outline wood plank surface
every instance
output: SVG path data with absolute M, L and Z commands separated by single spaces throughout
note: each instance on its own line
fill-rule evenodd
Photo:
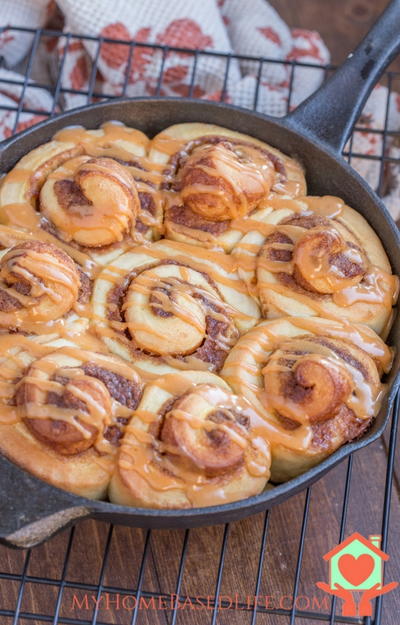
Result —
M 347 463 L 345 461 L 312 487 L 302 566 L 298 591 L 300 606 L 311 612 L 330 612 L 330 599 L 314 586 L 316 581 L 327 580 L 328 570 L 322 556 L 338 542 Z M 265 518 L 263 513 L 231 525 L 226 540 L 225 560 L 220 586 L 222 608 L 218 612 L 217 623 L 223 625 L 251 623 L 251 619 Z M 278 608 L 281 601 L 286 608 L 292 594 L 306 493 L 301 493 L 271 511 L 259 590 L 259 605 Z M 98 622 L 127 625 L 132 620 L 133 597 L 140 582 L 140 571 L 146 534 L 145 530 L 116 527 L 113 532 L 102 579 L 104 591 L 99 601 Z M 109 537 L 109 524 L 86 521 L 76 526 L 65 578 L 67 584 L 61 602 L 60 619 L 79 619 L 90 623 L 94 612 L 97 585 L 101 579 L 101 567 L 106 544 Z M 178 611 L 177 624 L 194 625 L 212 622 L 212 610 L 224 533 L 224 526 L 190 530 L 180 595 L 192 597 Z M 151 535 L 144 566 L 141 590 L 148 607 L 141 605 L 136 622 L 165 625 L 171 622 L 170 596 L 176 592 L 179 567 L 185 536 L 185 531 L 154 531 Z M 384 445 L 380 441 L 355 455 L 345 536 L 357 530 L 366 536 L 380 532 L 386 460 Z M 26 572 L 29 577 L 22 597 L 21 614 L 27 613 L 54 616 L 70 531 L 65 531 L 32 551 Z M 387 581 L 400 580 L 400 511 L 398 494 L 394 491 L 388 551 L 391 557 L 386 568 Z M 2 547 L 0 551 L 0 573 L 21 574 L 24 567 L 26 552 L 15 551 Z M 0 579 L 0 605 L 2 609 L 15 610 L 20 584 L 18 579 Z M 384 599 L 384 623 L 394 623 L 392 616 L 400 613 L 400 593 L 396 590 Z M 260 624 L 288 623 L 287 617 L 261 612 L 255 621 Z M 11 616 L 1 621 L 2 625 L 9 625 L 13 622 Z M 40 625 L 45 621 L 33 618 L 28 622 Z M 309 624 L 315 622 L 310 614 L 304 622 Z M 37 583 L 36 578 L 47 578 L 47 583 Z M 201 604 L 196 604 L 194 597 L 201 597 Z M 235 609 L 226 609 L 231 601 Z

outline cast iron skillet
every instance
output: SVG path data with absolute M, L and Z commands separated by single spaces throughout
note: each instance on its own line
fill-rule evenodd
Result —
M 373 85 L 400 48 L 400 0 L 393 0 L 371 31 L 338 72 L 316 93 L 286 118 L 277 120 L 227 105 L 187 99 L 142 98 L 101 103 L 58 116 L 1 144 L 1 171 L 6 172 L 26 153 L 50 139 L 56 131 L 66 126 L 79 124 L 94 129 L 107 120 L 119 120 L 140 129 L 151 136 L 172 124 L 192 121 L 207 122 L 228 127 L 256 137 L 301 160 L 305 166 L 310 194 L 329 194 L 339 196 L 362 213 L 379 234 L 390 259 L 394 272 L 400 274 L 400 237 L 396 227 L 383 204 L 357 173 L 350 168 L 340 155 L 345 142 Z M 388 381 L 390 389 L 380 412 L 370 430 L 360 440 L 344 446 L 323 462 L 303 475 L 254 497 L 226 505 L 184 510 L 162 510 L 131 508 L 100 501 L 91 501 L 60 490 L 35 478 L 4 458 L 0 458 L 0 490 L 1 494 L 0 541 L 12 546 L 24 547 L 33 546 L 79 518 L 89 517 L 127 525 L 151 528 L 184 528 L 232 521 L 268 508 L 294 494 L 314 482 L 350 453 L 376 440 L 382 433 L 388 420 L 399 382 L 400 358 L 398 354 Z M 389 340 L 391 344 L 397 344 L 400 331 L 399 314 Z

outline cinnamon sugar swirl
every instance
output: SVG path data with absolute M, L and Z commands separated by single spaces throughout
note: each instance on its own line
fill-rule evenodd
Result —
M 138 247 L 118 258 L 101 273 L 94 285 L 93 302 L 94 329 L 112 352 L 134 363 L 149 374 L 158 375 L 180 369 L 206 369 L 217 371 L 221 368 L 226 356 L 241 334 L 255 324 L 259 317 L 258 306 L 248 294 L 245 285 L 238 277 L 231 258 L 217 252 L 206 252 L 196 247 L 176 242 L 160 241 L 150 247 Z
M 297 316 L 316 316 L 347 319 L 353 322 L 366 324 L 385 337 L 390 329 L 393 315 L 392 308 L 396 302 L 398 294 L 398 278 L 392 274 L 390 263 L 379 239 L 367 222 L 359 213 L 344 204 L 338 197 L 307 197 L 302 198 L 274 200 L 264 211 L 254 229 L 246 234 L 233 250 L 233 256 L 237 259 L 239 273 L 261 304 L 263 315 L 267 318 L 276 318 L 286 314 Z
M 54 485 L 86 497 L 97 498 L 105 496 L 115 460 L 115 455 L 125 425 L 129 420 L 141 397 L 143 385 L 138 374 L 127 365 L 112 357 L 68 346 L 56 348 L 56 344 L 42 344 L 40 340 L 19 336 L 2 336 L 0 340 L 1 353 L 0 366 L 1 393 L 0 428 L 0 451 L 10 459 L 40 478 Z
M 0 333 L 12 331 L 22 331 L 29 334 L 57 336 L 61 332 L 72 334 L 79 334 L 88 328 L 90 315 L 88 310 L 91 288 L 89 279 L 65 252 L 52 244 L 28 238 L 13 246 L 0 252 Z
M 264 202 L 271 198 L 282 195 L 292 197 L 305 193 L 306 189 L 303 171 L 299 164 L 274 148 L 251 137 L 221 127 L 205 124 L 188 123 L 173 126 L 160 133 L 151 141 L 149 156 L 155 163 L 164 165 L 165 187 L 166 193 L 165 230 L 169 238 L 202 246 L 230 250 L 248 228 L 248 220 Z
M 183 508 L 222 504 L 260 493 L 264 488 L 269 478 L 270 452 L 267 436 L 268 426 L 247 401 L 233 394 L 228 386 L 219 377 L 208 372 L 190 371 L 167 375 L 159 378 L 147 386 L 139 405 L 126 428 L 118 453 L 116 466 L 110 485 L 110 500 L 116 503 L 155 508 Z
M 64 129 L 57 133 L 52 141 L 37 148 L 22 158 L 6 176 L 0 190 L 0 212 L 3 223 L 20 226 L 32 230 L 42 229 L 54 237 L 86 254 L 102 265 L 135 244 L 160 237 L 163 217 L 162 198 L 157 190 L 162 178 L 154 165 L 150 168 L 146 159 L 148 139 L 142 132 L 115 122 L 107 122 L 99 130 L 88 130 L 78 127 Z
M 238 394 L 248 399 L 272 428 L 267 438 L 271 444 L 272 457 L 271 480 L 281 482 L 296 476 L 323 460 L 340 446 L 360 436 L 367 428 L 378 412 L 385 388 L 380 381 L 381 374 L 390 370 L 393 353 L 369 327 L 317 318 L 287 317 L 277 320 L 264 321 L 241 338 L 226 359 L 221 375 Z
M 107 122 L 96 131 L 73 126 L 59 131 L 53 140 L 31 151 L 1 180 L 0 195 L 0 452 L 43 480 L 83 496 L 108 499 L 119 504 L 159 508 L 186 508 L 226 503 L 261 493 L 269 482 L 281 482 L 308 470 L 344 444 L 363 434 L 379 410 L 386 386 L 380 380 L 391 367 L 392 352 L 375 332 L 388 337 L 399 286 L 380 241 L 365 220 L 338 197 L 308 197 L 303 169 L 298 162 L 257 139 L 217 126 L 193 123 L 171 126 L 153 138 L 117 122 Z

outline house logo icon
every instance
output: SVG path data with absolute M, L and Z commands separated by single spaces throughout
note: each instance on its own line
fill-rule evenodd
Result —
M 396 581 L 383 586 L 383 579 L 384 564 L 390 556 L 380 549 L 381 535 L 372 535 L 367 539 L 359 533 L 355 532 L 322 557 L 329 563 L 329 584 L 322 582 L 317 582 L 317 587 L 344 600 L 342 611 L 342 616 L 372 616 L 372 599 L 393 590 L 399 585 Z M 356 598 L 359 598 L 357 610 Z

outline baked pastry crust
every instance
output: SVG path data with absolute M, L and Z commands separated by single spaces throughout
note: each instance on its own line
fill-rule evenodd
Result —
M 61 334 L 71 335 L 85 332 L 89 326 L 88 307 L 91 294 L 91 285 L 88 277 L 67 253 L 52 243 L 35 239 L 29 234 L 16 231 L 12 234 L 7 227 L 1 226 L 0 241 L 9 246 L 4 248 L 0 260 L 0 334 L 17 331 L 38 335 L 47 335 L 49 340 Z
M 214 125 L 198 123 L 185 123 L 169 127 L 154 137 L 149 145 L 149 160 L 164 165 L 166 205 L 164 222 L 167 237 L 199 246 L 222 249 L 228 253 L 247 230 L 249 219 L 257 215 L 258 209 L 267 199 L 284 196 L 293 197 L 306 194 L 306 184 L 302 167 L 298 162 L 269 145 L 247 135 Z
M 65 345 L 65 341 L 43 343 L 40 338 L 31 338 L 16 335 L 0 337 L 1 356 L 0 367 L 2 394 L 2 407 L 0 421 L 0 450 L 8 458 L 36 476 L 49 482 L 58 487 L 89 498 L 104 498 L 114 467 L 118 440 L 122 435 L 122 427 L 129 419 L 141 396 L 143 384 L 138 374 L 127 365 L 110 356 L 79 349 L 72 345 Z
M 388 258 L 378 237 L 363 217 L 339 198 L 330 196 L 308 196 L 292 199 L 279 199 L 272 201 L 256 218 L 253 230 L 248 232 L 234 248 L 232 254 L 237 261 L 239 274 L 259 301 L 264 318 L 277 318 L 287 314 L 295 316 L 321 316 L 329 318 L 343 318 L 356 323 L 365 323 L 384 337 L 388 336 L 393 316 L 393 307 L 397 302 L 399 281 L 392 273 Z
M 117 465 L 110 484 L 109 499 L 118 504 L 157 508 L 183 508 L 222 504 L 257 494 L 264 488 L 269 478 L 270 456 L 269 446 L 264 433 L 265 425 L 262 419 L 247 401 L 234 395 L 228 385 L 220 378 L 212 373 L 200 371 L 186 371 L 160 377 L 147 386 L 139 406 L 127 427 L 118 452 Z
M 380 376 L 391 368 L 392 352 L 378 336 L 367 326 L 320 318 L 283 317 L 275 320 L 264 321 L 241 338 L 226 359 L 221 375 L 230 385 L 236 393 L 247 398 L 271 426 L 274 431 L 269 434 L 272 456 L 271 481 L 282 482 L 302 473 L 323 460 L 340 446 L 360 436 L 367 428 L 379 410 L 383 394 Z
M 38 147 L 23 157 L 5 177 L 0 188 L 0 214 L 2 222 L 34 230 L 43 230 L 56 240 L 61 241 L 69 253 L 71 248 L 99 264 L 105 264 L 133 245 L 148 240 L 155 240 L 160 237 L 163 218 L 163 199 L 158 191 L 162 177 L 155 164 L 149 165 L 146 157 L 149 140 L 144 133 L 117 122 L 107 122 L 98 130 L 87 130 L 81 127 L 66 128 L 58 132 L 51 141 Z
M 121 256 L 103 271 L 95 282 L 93 294 L 93 307 L 96 332 L 111 351 L 152 375 L 159 375 L 181 369 L 209 369 L 215 371 L 220 369 L 229 350 L 235 343 L 240 335 L 255 324 L 259 318 L 258 306 L 247 292 L 244 283 L 240 280 L 230 257 L 217 252 L 204 251 L 196 247 L 172 241 L 163 240 L 155 243 L 150 247 L 137 247 Z
M 318 463 L 341 445 L 363 434 L 377 413 L 385 390 L 380 377 L 390 369 L 392 353 L 374 330 L 387 337 L 399 286 L 379 239 L 362 216 L 335 197 L 308 197 L 302 164 L 257 139 L 214 125 L 193 123 L 171 126 L 152 139 L 117 122 L 107 122 L 100 129 L 64 128 L 48 143 L 25 155 L 3 179 L 0 188 L 0 350 L 0 452 L 41 479 L 80 495 L 136 506 L 184 508 L 230 502 L 262 492 L 271 476 L 273 482 L 288 480 Z

